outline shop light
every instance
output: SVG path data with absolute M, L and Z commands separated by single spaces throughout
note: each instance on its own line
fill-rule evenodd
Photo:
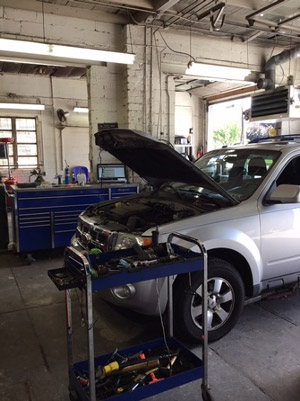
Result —
M 92 49 L 60 45 L 43 43 L 28 41 L 23 41 L 0 38 L 0 52 L 5 52 L 11 55 L 16 54 L 24 54 L 32 56 L 43 56 L 52 60 L 61 59 L 68 59 L 73 61 L 80 60 L 91 62 L 109 62 L 125 64 L 133 64 L 135 58 L 134 54 Z
M 0 109 L 6 109 L 25 110 L 38 110 L 42 111 L 45 110 L 45 105 L 41 104 L 35 104 L 17 103 L 0 103 Z
M 74 107 L 73 110 L 74 112 L 81 113 L 88 113 L 89 111 L 89 109 L 84 107 Z
M 249 69 L 233 67 L 229 66 L 225 66 L 210 64 L 192 62 L 188 64 L 188 67 L 185 73 L 188 75 L 192 75 L 204 77 L 208 78 L 225 79 L 238 81 L 243 80 L 252 72 Z

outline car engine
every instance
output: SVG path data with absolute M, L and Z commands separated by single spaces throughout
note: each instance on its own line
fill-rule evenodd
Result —
M 84 212 L 80 216 L 76 236 L 81 246 L 85 248 L 90 248 L 96 246 L 102 249 L 108 250 L 116 249 L 116 245 L 119 241 L 120 233 L 126 234 L 128 244 L 120 246 L 122 248 L 132 246 L 131 237 L 138 236 L 147 230 L 153 227 L 175 221 L 201 214 L 203 210 L 196 206 L 167 198 L 164 199 L 155 197 L 144 196 L 136 197 L 132 200 L 128 199 L 104 205 L 98 204 L 91 206 Z

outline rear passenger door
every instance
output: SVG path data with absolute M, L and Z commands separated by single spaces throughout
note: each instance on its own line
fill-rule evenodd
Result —
M 260 205 L 261 233 L 261 253 L 264 265 L 263 280 L 279 277 L 300 271 L 300 203 L 286 204 Z M 293 158 L 288 162 L 276 181 L 276 185 L 285 184 L 300 185 L 300 156 Z

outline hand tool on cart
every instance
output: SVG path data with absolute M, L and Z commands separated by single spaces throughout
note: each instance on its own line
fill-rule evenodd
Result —
M 168 238 L 167 242 L 144 250 L 148 256 L 142 251 L 138 256 L 136 252 L 112 252 L 109 258 L 107 254 L 99 255 L 84 255 L 74 248 L 68 247 L 65 253 L 65 265 L 61 272 L 69 273 L 72 284 L 63 286 L 58 285 L 57 269 L 47 272 L 60 290 L 66 289 L 66 302 L 70 398 L 75 400 L 86 401 L 99 401 L 112 397 L 116 399 L 135 401 L 140 400 L 177 386 L 202 378 L 202 400 L 207 401 L 212 401 L 207 381 L 207 253 L 201 242 L 193 238 L 173 232 Z M 93 292 L 133 282 L 150 280 L 167 277 L 169 328 L 167 336 L 117 352 L 95 358 L 94 352 L 93 313 L 92 296 Z M 174 275 L 203 271 L 202 301 L 203 307 L 202 319 L 203 335 L 199 341 L 202 345 L 202 361 L 173 337 L 173 311 L 172 294 Z M 73 364 L 72 341 L 71 294 L 70 288 L 79 288 L 86 296 L 86 313 L 88 341 L 88 360 Z M 138 271 L 127 274 L 116 267 L 120 260 L 125 258 L 127 262 L 136 261 L 143 262 L 156 261 Z M 97 277 L 91 276 L 92 269 L 96 270 L 102 265 L 110 269 L 116 269 L 116 274 Z M 193 251 L 194 245 L 199 248 L 200 253 Z M 146 360 L 140 360 L 140 354 L 145 354 Z M 189 243 L 189 247 L 181 246 L 185 241 Z M 119 363 L 113 369 L 113 362 Z M 77 282 L 72 280 L 77 276 Z M 94 369 L 101 366 L 106 368 Z
M 151 381 L 148 382 L 148 384 L 152 384 L 157 382 L 163 380 L 163 378 L 157 378 L 152 370 L 151 372 L 150 370 L 149 375 L 151 377 Z M 141 353 L 140 355 L 140 359 L 145 360 L 146 358 L 144 353 Z

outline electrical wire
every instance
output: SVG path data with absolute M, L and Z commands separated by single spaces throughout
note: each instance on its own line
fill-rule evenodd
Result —
M 166 333 L 164 324 L 162 314 L 160 302 L 160 291 L 158 287 L 158 280 L 156 277 L 155 281 L 155 285 L 158 298 L 158 307 L 160 320 L 163 334 L 164 343 L 166 348 L 169 355 L 171 354 L 169 347 L 167 343 Z M 173 301 L 169 299 L 168 301 L 171 302 Z M 170 360 L 170 357 L 169 358 Z
M 151 27 L 155 27 L 156 31 L 161 29 L 170 28 L 174 24 L 174 30 L 181 31 L 185 31 L 188 29 L 192 29 L 196 33 L 203 36 L 207 37 L 228 39 L 232 39 L 232 33 L 228 33 L 215 31 L 214 33 L 210 33 L 207 29 L 203 28 L 194 27 L 195 24 L 199 25 L 203 24 L 203 21 L 193 21 L 189 18 L 173 14 L 167 11 L 164 12 L 164 15 L 170 15 L 177 18 L 179 20 L 183 20 L 188 22 L 192 25 L 183 25 L 173 23 L 169 26 L 166 26 L 166 23 L 162 21 L 162 25 L 160 26 L 154 24 L 153 21 L 157 21 L 155 17 L 151 23 L 143 23 L 136 20 L 132 14 L 128 11 L 130 17 L 135 24 L 141 26 Z M 257 32 L 258 30 L 263 33 L 270 33 L 269 29 L 257 29 L 256 27 L 242 26 L 235 24 L 227 19 L 226 24 L 235 26 L 242 27 L 248 30 Z M 282 34 L 281 32 L 280 36 L 283 37 L 292 38 L 297 40 L 297 43 L 299 40 L 299 36 L 288 34 Z M 260 43 L 269 43 L 269 39 L 257 38 Z M 235 34 L 234 36 L 240 38 L 243 42 L 243 35 L 239 35 Z M 286 47 L 285 43 L 279 44 L 278 42 L 277 46 Z
M 132 34 L 131 31 L 131 26 L 129 23 L 128 27 L 129 31 L 130 42 L 131 48 L 131 52 L 134 53 L 133 48 Z
M 80 309 L 80 316 L 81 326 L 82 328 L 85 324 L 86 326 L 86 320 L 85 315 L 83 311 L 83 292 L 81 292 L 81 297 L 80 297 L 76 288 L 75 289 L 74 288 L 76 296 L 75 299 L 77 299 Z M 70 290 L 70 295 L 72 299 L 72 292 L 73 294 L 75 293 Z M 72 328 L 73 332 L 76 332 L 76 329 Z M 74 300 L 74 295 L 73 298 Z
M 99 163 L 102 164 L 102 158 L 101 154 L 104 150 L 105 149 L 100 149 L 99 154 Z
M 284 70 L 281 64 L 279 65 L 282 71 L 283 76 L 282 77 L 281 82 L 280 80 L 279 87 L 281 85 L 283 81 L 286 76 L 284 72 Z
M 177 14 L 178 15 L 175 15 L 167 11 L 163 14 L 172 14 L 172 17 L 168 20 L 166 21 L 166 25 L 169 21 L 170 23 L 166 26 L 170 27 L 174 24 L 175 24 L 178 19 L 184 19 L 191 23 L 191 17 L 195 15 L 196 15 L 197 21 L 194 22 L 199 22 L 198 19 L 197 13 L 211 5 L 214 1 L 214 0 L 209 1 L 206 5 L 206 0 L 202 0 L 202 2 L 197 0 L 180 10 L 181 16 Z M 189 15 L 190 18 L 186 18 L 185 15 Z M 174 19 L 175 17 L 175 20 L 171 21 L 173 16 Z
M 87 323 L 86 317 L 84 313 L 83 293 L 83 291 L 81 291 L 81 296 L 80 298 L 77 290 L 75 287 L 75 291 L 78 303 L 80 307 L 80 315 L 81 325 L 82 327 L 88 324 Z M 100 317 L 100 315 L 98 315 L 98 316 L 88 328 L 88 330 L 91 330 L 95 325 L 99 319 Z
M 190 54 L 185 52 L 179 51 L 173 49 L 168 45 L 161 32 L 159 30 L 158 32 L 160 35 L 167 48 L 171 51 L 177 54 L 178 54 L 186 55 L 187 56 L 195 62 L 196 62 L 196 59 Z
M 207 36 L 211 37 L 216 38 L 216 35 L 219 38 L 230 39 L 232 38 L 232 34 L 228 34 L 220 32 L 215 32 L 217 33 L 213 34 L 204 29 L 198 28 L 196 28 L 191 25 L 190 28 L 192 31 L 203 36 L 207 37 Z M 137 21 L 134 17 L 129 11 L 128 13 L 132 21 L 137 25 L 151 28 L 150 27 L 156 28 L 155 33 L 159 30 L 164 29 L 167 27 L 163 24 L 160 26 L 156 24 L 153 23 L 154 20 L 150 23 L 147 22 L 145 23 Z M 179 31 L 186 31 L 188 27 L 186 24 L 185 26 L 176 24 L 176 28 L 170 28 Z M 190 19 L 179 16 L 178 15 L 178 19 L 182 19 L 186 21 L 191 22 L 191 20 Z M 202 22 L 198 21 L 193 21 L 193 24 L 199 24 Z M 166 12 L 163 14 L 169 14 L 174 16 L 173 14 Z M 142 45 L 138 45 L 136 46 L 140 46 Z
M 42 2 L 42 17 L 43 33 L 43 38 L 44 42 L 46 41 L 45 30 L 45 17 L 44 6 L 44 2 Z

